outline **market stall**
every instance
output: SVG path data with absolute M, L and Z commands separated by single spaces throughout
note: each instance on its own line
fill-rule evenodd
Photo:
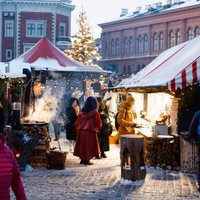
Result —
M 200 109 L 200 106 L 198 102 L 199 92 L 200 68 L 200 45 L 196 45 L 200 43 L 200 36 L 190 41 L 186 42 L 167 50 L 161 54 L 141 71 L 127 79 L 123 80 L 119 85 L 113 88 L 113 92 L 128 94 L 126 93 L 138 94 L 142 97 L 139 101 L 136 99 L 135 108 L 139 107 L 138 112 L 143 118 L 139 117 L 139 123 L 147 128 L 151 136 L 146 136 L 144 129 L 138 131 L 148 139 L 153 138 L 165 137 L 168 144 L 168 138 L 172 136 L 173 142 L 176 136 L 180 139 L 180 149 L 178 147 L 179 154 L 176 150 L 175 155 L 177 158 L 180 154 L 181 156 L 180 164 L 184 171 L 194 171 L 184 166 L 185 161 L 184 159 L 186 153 L 185 148 L 185 144 L 181 135 L 184 132 L 189 130 L 189 124 L 195 111 Z M 157 147 L 154 149 L 159 149 L 159 145 L 157 145 L 158 140 L 156 141 L 150 141 Z M 177 143 L 172 149 L 176 148 L 179 144 Z M 168 121 L 163 119 L 168 116 Z M 193 155 L 191 159 L 195 157 L 196 159 L 196 155 Z M 169 143 L 166 147 L 170 146 L 170 140 Z M 158 150 L 154 150 L 155 153 Z M 195 154 L 196 151 L 192 152 Z

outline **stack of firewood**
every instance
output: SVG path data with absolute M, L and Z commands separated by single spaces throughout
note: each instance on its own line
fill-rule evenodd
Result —
M 180 152 L 179 147 L 179 139 L 178 137 L 174 137 L 174 139 L 164 138 L 160 139 L 155 137 L 144 137 L 144 156 L 146 165 L 151 166 L 165 168 L 171 168 L 176 169 L 180 167 L 180 162 L 179 157 Z
M 48 161 L 46 153 L 50 146 L 49 129 L 49 124 L 45 123 L 36 123 L 32 124 L 28 123 L 23 123 L 25 124 L 21 124 L 21 130 L 32 136 L 40 138 L 39 139 L 38 143 L 31 155 L 31 163 L 30 163 L 33 168 L 46 167 L 47 167 L 48 163 Z
M 198 162 L 199 162 L 198 149 L 198 145 L 194 143 L 190 142 L 187 141 L 182 138 L 180 140 L 180 147 L 181 153 L 180 151 L 181 165 L 181 170 L 182 172 L 193 173 L 197 173 L 199 169 Z

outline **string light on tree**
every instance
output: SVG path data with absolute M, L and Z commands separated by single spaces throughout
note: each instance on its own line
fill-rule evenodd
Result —
M 96 48 L 96 43 L 91 34 L 91 29 L 89 25 L 87 19 L 86 14 L 87 13 L 82 10 L 79 15 L 79 20 L 78 18 L 77 22 L 79 26 L 79 32 L 73 36 L 72 37 L 72 43 L 68 50 L 65 51 L 65 53 L 73 59 L 83 63 L 90 66 L 94 68 L 101 68 L 96 64 L 95 64 L 100 58 L 97 47 Z

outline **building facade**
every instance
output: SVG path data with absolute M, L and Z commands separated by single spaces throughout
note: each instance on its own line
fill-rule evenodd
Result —
M 62 50 L 65 50 L 67 46 L 70 42 L 69 37 L 71 33 L 71 13 L 75 6 L 71 4 L 71 0 L 18 0 L 0 0 L 0 62 L 8 62 L 19 56 L 32 47 L 36 44 L 41 37 L 46 37 Z
M 122 9 L 122 13 L 118 20 L 105 22 L 98 25 L 102 28 L 101 41 L 101 55 L 102 57 L 100 65 L 105 69 L 114 71 L 120 74 L 127 75 L 134 74 L 139 71 L 157 57 L 160 53 L 169 48 L 191 39 L 200 35 L 200 0 L 189 0 L 185 1 L 175 0 L 167 0 L 163 6 L 161 2 L 150 5 L 146 5 L 143 10 L 142 7 L 138 7 L 136 11 L 129 13 L 127 9 Z

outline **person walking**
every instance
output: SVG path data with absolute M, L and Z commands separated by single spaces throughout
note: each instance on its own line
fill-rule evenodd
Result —
M 103 158 L 107 158 L 106 154 L 104 153 L 107 151 L 109 151 L 109 136 L 111 135 L 112 131 L 112 127 L 110 119 L 109 120 L 108 109 L 106 108 L 106 104 L 101 97 L 97 97 L 97 100 L 99 104 L 99 109 L 98 109 L 100 116 L 101 121 L 102 123 L 102 127 L 99 131 L 98 133 L 98 137 L 99 141 L 101 154 L 95 157 L 98 159 Z
M 119 125 L 118 129 L 119 135 L 128 134 L 134 134 L 135 132 L 134 125 L 134 121 L 136 118 L 136 114 L 133 108 L 134 102 L 135 104 L 135 99 L 130 95 L 129 94 L 124 102 L 123 101 L 120 107 L 118 116 L 117 117 L 117 121 Z
M 98 111 L 98 104 L 97 100 L 93 97 L 89 96 L 86 100 L 85 104 L 81 111 L 75 124 L 77 131 L 77 138 L 74 152 L 74 156 L 76 156 L 80 158 L 81 159 L 80 164 L 91 165 L 90 159 L 99 155 L 100 151 L 99 143 L 97 134 L 102 125 L 100 118 L 100 115 Z
M 79 101 L 75 97 L 71 97 L 69 101 L 69 104 L 67 108 L 66 109 L 66 120 L 67 120 L 65 128 L 66 130 L 66 139 L 69 140 L 69 151 L 72 152 L 74 151 L 75 142 L 77 137 L 77 133 L 75 125 L 75 123 L 78 117 L 80 110 L 79 105 Z
M 25 200 L 27 199 L 25 193 L 22 181 L 20 175 L 19 169 L 15 158 L 12 152 L 9 148 L 5 143 L 5 137 L 1 132 L 0 137 L 0 199 L 3 200 L 9 200 L 10 198 L 10 189 L 11 187 L 16 197 L 16 200 Z

